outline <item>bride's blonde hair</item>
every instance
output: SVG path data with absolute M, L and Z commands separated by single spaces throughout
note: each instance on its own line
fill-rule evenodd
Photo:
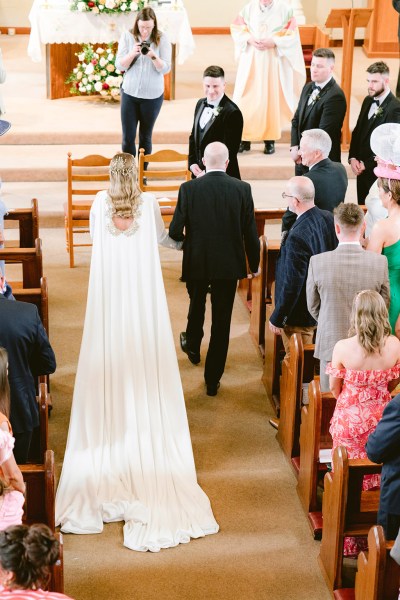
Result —
M 134 156 L 128 153 L 118 153 L 112 159 L 110 163 L 110 183 L 108 195 L 112 203 L 114 216 L 125 218 L 133 217 L 139 204 L 141 192 L 137 182 L 137 170 Z
M 380 353 L 384 345 L 386 338 L 391 335 L 391 327 L 388 318 L 388 310 L 382 297 L 378 292 L 371 290 L 365 290 L 358 293 L 354 298 L 350 322 L 351 326 L 349 332 L 349 336 L 356 335 L 361 347 L 365 350 L 366 354 Z

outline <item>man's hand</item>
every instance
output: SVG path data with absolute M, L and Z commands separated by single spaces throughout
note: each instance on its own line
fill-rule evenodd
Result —
M 261 272 L 260 269 L 255 273 L 249 273 L 247 276 L 248 279 L 252 279 L 259 276 Z
M 205 174 L 205 171 L 201 170 L 199 166 L 196 163 L 190 166 L 190 170 L 196 178 L 201 176 Z
M 357 176 L 361 174 L 365 169 L 365 166 L 363 162 L 358 160 L 355 158 L 351 158 L 350 160 L 350 164 L 353 174 Z
M 274 326 L 269 320 L 269 328 L 272 333 L 276 335 L 282 335 L 282 328 L 281 328 Z
M 264 38 L 258 42 L 258 49 L 261 50 L 273 49 L 276 45 L 272 38 Z
M 301 164 L 301 157 L 298 152 L 298 146 L 292 146 L 290 149 L 290 155 L 295 164 Z

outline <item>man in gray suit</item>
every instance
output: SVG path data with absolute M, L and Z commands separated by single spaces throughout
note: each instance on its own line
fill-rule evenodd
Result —
M 350 316 L 354 296 L 360 291 L 367 289 L 377 290 L 389 306 L 390 297 L 387 260 L 385 256 L 363 250 L 360 241 L 364 231 L 364 211 L 357 205 L 352 203 L 342 204 L 334 209 L 335 230 L 340 244 L 335 250 L 312 256 L 310 261 L 306 288 L 308 311 L 318 321 L 315 351 L 315 356 L 320 359 L 320 382 L 322 391 L 329 391 L 329 378 L 325 373 L 326 365 L 332 358 L 332 352 L 336 342 L 348 336 Z

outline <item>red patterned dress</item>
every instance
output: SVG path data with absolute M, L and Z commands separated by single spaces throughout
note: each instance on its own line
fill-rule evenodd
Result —
M 388 388 L 389 382 L 400 377 L 400 363 L 386 370 L 370 370 L 362 371 L 358 370 L 333 368 L 329 362 L 327 366 L 326 373 L 334 377 L 343 379 L 342 389 L 337 401 L 335 409 L 330 425 L 330 431 L 333 442 L 333 451 L 337 446 L 342 445 L 346 447 L 349 458 L 367 458 L 365 447 L 368 437 L 375 429 L 382 416 L 383 410 L 391 398 Z M 357 556 L 360 551 L 366 549 L 366 538 L 345 538 L 344 549 L 344 556 Z M 380 487 L 380 476 L 376 475 L 364 476 L 363 486 L 364 490 L 376 489 Z

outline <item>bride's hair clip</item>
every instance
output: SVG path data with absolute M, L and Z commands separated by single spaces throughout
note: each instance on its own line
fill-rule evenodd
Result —
M 120 155 L 114 158 L 113 158 L 110 164 L 110 173 L 115 174 L 121 174 L 125 176 L 130 175 L 134 173 L 134 165 L 133 161 L 129 161 L 123 156 Z

